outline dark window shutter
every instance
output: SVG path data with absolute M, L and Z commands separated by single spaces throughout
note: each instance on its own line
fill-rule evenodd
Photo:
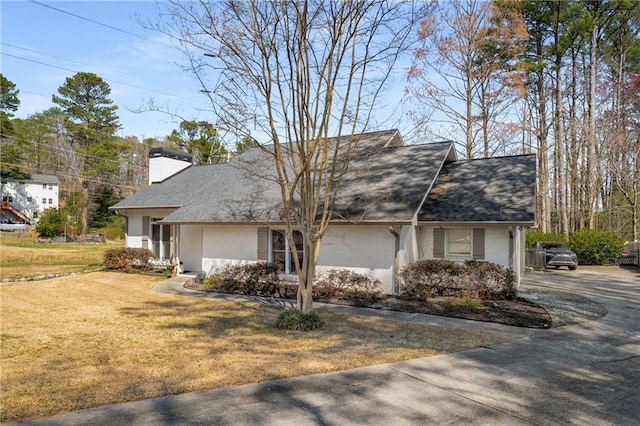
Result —
M 433 258 L 445 258 L 445 230 L 441 228 L 433 228 Z
M 473 228 L 473 241 L 472 256 L 474 259 L 478 259 L 482 260 L 485 256 L 485 228 Z
M 148 241 L 149 239 L 149 233 L 150 217 L 148 216 L 143 216 L 142 219 L 142 248 L 148 249 L 149 247 Z
M 257 235 L 258 240 L 257 249 L 257 261 L 268 261 L 268 228 L 264 227 L 259 227 Z

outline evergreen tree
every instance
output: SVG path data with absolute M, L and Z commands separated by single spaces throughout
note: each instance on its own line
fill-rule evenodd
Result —
M 14 138 L 14 129 L 12 121 L 13 113 L 17 110 L 20 103 L 18 96 L 19 92 L 14 83 L 7 79 L 4 75 L 0 73 L 0 170 L 10 173 L 17 176 L 22 176 L 19 169 L 22 159 L 22 142 Z
M 117 160 L 119 151 L 115 131 L 119 128 L 118 117 L 116 113 L 117 108 L 109 97 L 111 92 L 110 86 L 101 78 L 94 73 L 80 72 L 66 79 L 65 83 L 58 88 L 59 95 L 53 95 L 52 101 L 59 106 L 68 116 L 64 124 L 77 152 L 83 155 L 77 178 L 77 186 L 82 195 L 82 210 L 81 223 L 83 232 L 87 232 L 91 214 L 94 209 L 95 190 L 98 186 L 115 182 L 118 176 L 119 164 Z

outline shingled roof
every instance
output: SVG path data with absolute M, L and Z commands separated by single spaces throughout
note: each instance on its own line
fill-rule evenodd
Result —
M 444 166 L 436 182 L 418 216 L 418 220 L 424 222 L 507 222 L 534 223 L 535 217 L 536 155 L 527 155 L 456 161 Z
M 412 220 L 432 185 L 433 189 L 419 215 L 420 221 L 533 221 L 535 177 L 535 156 L 506 157 L 502 159 L 468 160 L 456 161 L 452 142 L 444 142 L 404 146 L 397 130 L 362 134 L 359 145 L 350 163 L 349 170 L 344 177 L 335 200 L 333 220 L 355 223 L 368 221 L 389 223 L 408 222 Z M 271 154 L 259 148 L 253 148 L 228 164 L 192 166 L 159 183 L 154 183 L 113 206 L 112 209 L 171 208 L 176 209 L 162 220 L 166 223 L 277 223 L 283 221 L 282 205 Z
M 352 160 L 347 174 L 344 178 L 334 205 L 334 220 L 343 220 L 355 222 L 364 221 L 382 221 L 407 222 L 411 221 L 442 166 L 447 158 L 451 159 L 455 158 L 451 141 L 416 145 L 390 147 L 359 153 Z

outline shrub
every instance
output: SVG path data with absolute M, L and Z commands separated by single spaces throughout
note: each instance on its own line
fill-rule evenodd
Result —
M 479 301 L 468 296 L 466 296 L 462 298 L 457 298 L 451 299 L 448 303 L 452 306 L 459 307 L 463 307 L 471 309 L 475 309 L 480 307 L 480 303 L 478 302 Z
M 262 262 L 258 263 L 239 265 L 227 265 L 204 280 L 203 285 L 207 288 L 222 292 L 248 295 L 272 297 L 278 296 L 278 286 L 279 282 L 278 265 L 274 263 L 266 263 Z
M 320 316 L 315 311 L 305 314 L 295 309 L 286 309 L 277 317 L 276 327 L 290 330 L 309 331 L 322 327 L 324 322 Z
M 408 265 L 403 268 L 400 273 L 403 282 L 399 292 L 400 297 L 407 300 L 425 301 L 429 298 L 439 296 L 456 296 L 463 293 L 461 288 L 463 280 L 463 266 L 449 260 L 423 260 Z
M 347 300 L 356 305 L 365 306 L 385 298 L 380 289 L 380 281 L 371 277 L 348 270 L 336 270 L 334 269 L 320 275 L 314 280 L 313 289 L 313 295 L 314 299 L 342 299 Z
M 611 232 L 607 231 L 585 230 L 574 232 L 570 237 L 569 242 L 569 246 L 577 255 L 580 264 L 591 265 L 599 265 L 614 264 L 617 260 L 624 245 L 624 241 L 618 238 Z
M 205 289 L 209 289 L 222 291 L 222 289 L 223 279 L 221 274 L 215 273 L 205 278 L 200 281 L 204 287 Z
M 502 299 L 507 300 L 514 299 L 517 294 L 516 281 L 514 272 L 497 264 L 489 262 L 467 261 L 465 266 L 475 287 L 478 289 L 479 297 L 483 299 Z
M 35 227 L 35 231 L 42 237 L 52 238 L 64 234 L 65 230 L 65 220 L 63 215 L 60 210 L 53 208 L 49 208 L 42 212 Z
M 109 270 L 117 270 L 125 272 L 137 272 L 148 271 L 157 269 L 157 263 L 158 259 L 153 252 L 147 249 L 137 248 L 121 248 L 108 250 L 104 253 L 104 267 Z
M 447 260 L 425 260 L 410 264 L 403 268 L 400 274 L 403 282 L 400 288 L 399 297 L 406 300 L 423 301 L 433 297 L 448 297 L 482 299 L 513 299 L 516 295 L 516 282 L 514 273 L 510 270 L 489 262 L 468 261 L 463 265 Z
M 535 230 L 527 230 L 525 237 L 525 244 L 527 248 L 536 248 L 536 243 L 541 241 L 548 242 L 555 242 L 565 244 L 567 243 L 567 237 L 563 234 L 549 233 L 545 233 Z
M 194 281 L 199 284 L 202 284 L 207 277 L 206 273 L 203 271 L 199 271 L 194 278 Z
M 125 235 L 125 218 L 122 216 L 114 216 L 103 228 L 96 228 L 92 229 L 92 233 L 98 233 L 104 235 L 107 240 L 120 240 L 124 239 Z

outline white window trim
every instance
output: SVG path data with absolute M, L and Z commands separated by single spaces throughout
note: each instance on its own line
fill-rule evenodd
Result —
M 154 217 L 150 217 L 149 224 L 148 235 L 150 246 L 151 251 L 155 253 L 160 259 L 164 259 L 166 260 L 170 259 L 171 253 L 171 246 L 165 247 L 164 232 L 165 226 L 169 225 L 158 223 L 164 218 Z M 159 226 L 159 240 L 154 240 L 153 232 L 154 226 Z M 169 229 L 169 239 L 171 239 L 171 229 Z M 156 253 L 154 245 L 157 244 L 158 248 Z M 165 251 L 169 251 L 166 254 Z
M 445 228 L 444 245 L 445 258 L 452 259 L 471 259 L 473 256 L 473 228 L 459 227 L 454 227 L 452 228 Z M 468 253 L 455 253 L 453 254 L 449 253 L 449 234 L 450 230 L 465 230 L 469 231 L 470 238 L 469 251 Z
M 297 274 L 293 270 L 292 259 L 292 255 L 288 238 L 286 238 L 286 229 L 282 228 L 269 228 L 268 237 L 268 256 L 269 262 L 273 263 L 275 261 L 274 257 L 273 248 L 273 232 L 281 232 L 285 234 L 285 253 L 287 254 L 285 257 L 285 267 L 283 272 L 282 270 L 282 276 L 292 276 Z M 293 232 L 299 232 L 298 230 Z

